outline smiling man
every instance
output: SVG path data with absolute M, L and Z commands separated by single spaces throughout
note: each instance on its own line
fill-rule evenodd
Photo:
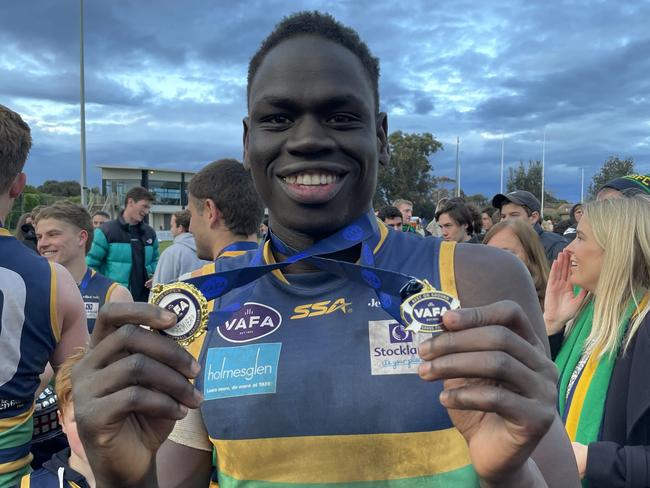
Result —
M 163 338 L 124 324 L 134 320 L 157 329 L 171 326 L 175 319 L 156 307 L 115 308 L 100 318 L 91 352 L 76 369 L 75 394 L 79 427 L 99 486 L 207 486 L 210 480 L 222 487 L 340 487 L 356 485 L 408 488 L 418 486 L 578 486 L 570 445 L 555 411 L 556 371 L 547 354 L 546 335 L 533 284 L 519 261 L 499 250 L 418 238 L 389 230 L 375 219 L 371 208 L 379 164 L 389 164 L 386 114 L 379 111 L 378 62 L 355 32 L 320 13 L 300 13 L 283 20 L 263 43 L 249 65 L 248 114 L 244 121 L 244 156 L 255 186 L 269 210 L 270 235 L 257 252 L 217 261 L 217 271 L 236 269 L 243 275 L 259 264 L 284 266 L 215 300 L 215 310 L 233 312 L 192 344 L 200 366 Z M 437 336 L 407 332 L 390 311 L 400 297 L 383 290 L 398 272 L 430 281 L 435 287 L 459 299 L 464 310 L 447 311 L 443 319 L 447 331 Z M 189 406 L 191 410 L 155 456 L 157 448 Z M 193 390 L 186 379 L 193 378 L 204 399 Z M 124 356 L 138 354 L 138 367 Z
M 87 257 L 87 264 L 96 271 L 128 288 L 134 300 L 144 302 L 148 301 L 150 283 L 156 269 L 159 255 L 157 237 L 154 229 L 144 222 L 145 217 L 149 214 L 151 204 L 154 198 L 153 194 L 143 187 L 134 187 L 127 192 L 124 202 L 125 207 L 117 219 L 104 222 L 99 228 L 95 229 L 92 246 Z
M 88 329 L 91 333 L 99 311 L 105 303 L 114 302 L 133 302 L 132 297 L 127 289 L 93 270 L 86 265 L 86 254 L 91 247 L 93 236 L 93 223 L 87 211 L 82 206 L 66 201 L 56 203 L 41 210 L 35 217 L 36 234 L 38 238 L 38 251 L 44 257 L 65 267 L 70 273 L 76 282 L 84 301 Z

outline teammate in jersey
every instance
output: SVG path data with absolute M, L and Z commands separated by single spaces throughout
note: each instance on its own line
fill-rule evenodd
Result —
M 49 360 L 55 370 L 77 348 L 86 346 L 88 339 L 82 301 L 73 279 L 65 268 L 55 263 L 50 263 L 21 244 L 2 225 L 11 210 L 14 200 L 23 192 L 27 176 L 22 172 L 31 144 L 30 128 L 18 114 L 0 104 L 0 311 L 1 315 L 0 340 L 0 487 L 13 486 L 28 469 L 32 456 L 30 452 L 33 425 L 34 397 L 40 383 L 39 378 Z
M 107 278 L 88 267 L 86 263 L 86 255 L 92 243 L 93 235 L 93 225 L 89 214 L 84 208 L 74 203 L 62 201 L 41 209 L 35 217 L 36 233 L 39 240 L 38 250 L 41 255 L 49 260 L 60 264 L 66 268 L 77 283 L 84 302 L 89 333 L 92 332 L 99 309 L 109 302 L 133 302 L 131 295 L 126 288 Z
M 382 241 L 381 225 L 371 236 L 378 243 L 365 255 L 357 245 L 328 256 L 349 263 L 373 257 L 379 267 L 400 268 L 400 261 L 381 254 L 404 249 L 404 272 L 437 279 L 437 285 L 456 292 L 464 309 L 446 312 L 443 319 L 448 331 L 414 346 L 421 360 L 415 373 L 383 374 L 392 364 L 371 361 L 373 329 L 393 323 L 390 316 L 374 307 L 368 287 L 331 277 L 301 261 L 260 280 L 241 310 L 254 312 L 229 325 L 221 324 L 204 335 L 199 364 L 163 337 L 149 334 L 128 323 L 164 328 L 176 322 L 170 312 L 137 304 L 129 309 L 118 306 L 100 315 L 89 354 L 75 369 L 74 392 L 78 426 L 99 486 L 207 486 L 211 472 L 211 444 L 216 446 L 217 476 L 221 486 L 345 486 L 357 481 L 364 486 L 420 486 L 424 483 L 457 486 L 495 486 L 579 486 L 570 444 L 556 413 L 556 371 L 549 357 L 542 316 L 531 280 L 518 260 L 497 249 L 451 244 L 444 249 L 439 242 L 392 232 Z M 379 164 L 389 164 L 386 114 L 378 110 L 378 63 L 355 33 L 319 13 L 302 13 L 287 19 L 268 37 L 249 65 L 248 116 L 244 121 L 245 161 L 269 213 L 270 231 L 287 246 L 301 252 L 370 213 Z M 203 445 L 168 441 L 155 458 L 156 450 L 178 419 L 200 404 L 202 397 L 185 378 L 195 378 L 206 399 L 190 424 L 197 427 L 187 438 L 202 439 Z M 283 261 L 287 258 L 268 240 L 263 247 L 264 262 Z M 250 259 L 248 255 L 216 261 L 225 267 Z M 235 290 L 222 298 L 219 305 L 228 304 L 246 290 Z M 357 302 L 331 303 L 337 292 Z M 407 341 L 404 330 L 384 340 Z M 295 305 L 301 298 L 305 306 L 297 313 Z M 432 426 L 430 433 L 420 430 L 424 424 Z M 137 353 L 137 361 L 123 357 Z M 416 411 L 408 402 L 416 397 Z

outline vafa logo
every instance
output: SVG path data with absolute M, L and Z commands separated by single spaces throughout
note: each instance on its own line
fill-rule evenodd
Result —
M 346 302 L 345 298 L 340 298 L 338 299 L 318 302 L 296 306 L 294 309 L 294 314 L 290 318 L 291 320 L 325 315 L 333 313 L 339 310 L 345 314 L 351 313 L 351 302 Z
M 278 311 L 266 305 L 253 302 L 248 302 L 217 328 L 221 337 L 227 341 L 231 342 L 240 343 L 248 342 L 262 338 L 276 331 L 280 326 L 282 322 L 282 317 Z

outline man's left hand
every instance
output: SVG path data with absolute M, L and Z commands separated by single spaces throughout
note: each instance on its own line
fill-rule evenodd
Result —
M 486 483 L 505 486 L 518 473 L 528 468 L 529 457 L 552 424 L 556 414 L 557 374 L 555 364 L 544 354 L 544 349 L 534 332 L 532 324 L 519 305 L 512 301 L 501 301 L 487 306 L 448 311 L 442 319 L 447 330 L 420 345 L 419 353 L 424 361 L 419 367 L 419 375 L 427 381 L 446 380 L 439 400 L 447 409 L 454 425 L 467 441 L 472 462 L 479 477 Z

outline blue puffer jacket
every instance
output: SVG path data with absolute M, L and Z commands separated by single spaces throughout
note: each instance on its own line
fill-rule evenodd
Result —
M 129 288 L 132 263 L 131 235 L 129 231 L 129 225 L 121 214 L 118 219 L 104 222 L 100 228 L 95 229 L 91 248 L 86 258 L 87 264 L 101 274 Z M 139 237 L 144 247 L 144 263 L 148 276 L 152 276 L 155 271 L 159 256 L 158 243 L 155 231 L 148 225 L 142 222 L 137 225 Z

